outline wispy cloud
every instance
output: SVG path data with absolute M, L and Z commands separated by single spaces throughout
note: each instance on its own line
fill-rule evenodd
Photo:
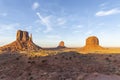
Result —
M 91 30 L 88 31 L 84 34 L 89 35 L 90 35 L 94 32 Z
M 46 26 L 46 30 L 43 32 L 47 33 L 51 31 L 52 29 L 50 20 L 51 18 L 51 16 L 44 17 L 38 12 L 36 13 L 39 18 L 41 22 L 41 24 L 42 24 Z
M 99 5 L 100 7 L 104 7 L 109 4 L 108 3 L 108 2 L 106 2 Z
M 20 24 L 18 23 L 14 23 L 12 24 L 0 24 L 0 31 L 9 30 L 15 30 L 16 28 L 20 26 Z
M 58 18 L 57 21 L 58 25 L 64 25 L 66 22 L 66 20 L 62 18 Z
M 52 39 L 59 39 L 62 38 L 58 35 L 48 35 L 45 37 Z
M 99 11 L 94 15 L 99 16 L 106 16 L 116 14 L 120 13 L 120 9 L 116 8 L 115 8 L 113 9 L 112 9 L 104 11 L 102 10 L 103 11 Z
M 77 28 L 83 28 L 83 25 L 77 25 Z
M 35 10 L 38 8 L 39 8 L 40 4 L 38 2 L 34 2 L 32 6 L 32 9 Z

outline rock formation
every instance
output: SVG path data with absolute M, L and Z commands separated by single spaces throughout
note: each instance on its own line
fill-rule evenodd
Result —
M 97 37 L 93 36 L 89 37 L 86 39 L 86 45 L 89 46 L 99 46 L 99 41 Z
M 58 46 L 57 48 L 65 48 L 65 46 L 64 41 L 61 41 Z
M 9 44 L 2 47 L 0 47 L 0 50 L 5 51 L 32 51 L 30 50 L 35 51 L 41 49 L 41 47 L 40 47 L 35 44 L 34 43 L 32 40 L 32 33 L 29 37 L 29 33 L 26 31 L 18 30 L 16 36 L 16 41 L 13 42 Z
M 84 47 L 85 50 L 96 50 L 103 49 L 99 44 L 99 39 L 95 36 L 91 36 L 87 38 L 86 41 L 86 45 Z

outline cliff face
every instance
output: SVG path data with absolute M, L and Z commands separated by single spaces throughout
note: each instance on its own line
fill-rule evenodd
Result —
M 16 36 L 16 40 L 13 42 L 9 44 L 2 47 L 0 47 L 0 50 L 5 51 L 32 51 L 30 50 L 35 51 L 41 49 L 41 47 L 37 46 L 32 40 L 32 33 L 29 37 L 29 33 L 26 31 L 18 30 Z

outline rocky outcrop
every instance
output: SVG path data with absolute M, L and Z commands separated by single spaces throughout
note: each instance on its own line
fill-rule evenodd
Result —
M 16 36 L 16 41 L 13 42 L 9 44 L 2 47 L 0 47 L 0 50 L 5 51 L 32 51 L 30 50 L 35 51 L 41 49 L 41 47 L 37 46 L 32 40 L 32 33 L 29 37 L 29 33 L 26 31 L 18 30 Z
M 99 39 L 95 36 L 91 36 L 86 39 L 86 44 L 83 48 L 86 50 L 97 50 L 102 49 L 104 48 L 100 46 L 99 43 Z
M 16 40 L 23 41 L 24 42 L 29 40 L 29 35 L 27 31 L 23 31 L 19 30 L 17 31 Z
M 65 48 L 65 46 L 64 41 L 61 41 L 58 46 L 57 48 Z
M 97 37 L 93 36 L 89 37 L 86 39 L 86 46 L 99 46 L 99 41 Z

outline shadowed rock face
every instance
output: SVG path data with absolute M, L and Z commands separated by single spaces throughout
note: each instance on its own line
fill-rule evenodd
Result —
M 23 36 L 23 32 L 20 30 L 17 31 L 16 40 L 17 40 L 21 41 Z
M 29 37 L 29 33 L 26 31 L 18 30 L 16 36 L 16 41 L 13 42 L 9 44 L 2 47 L 0 47 L 0 50 L 5 51 L 26 51 L 26 50 L 30 51 L 33 50 L 31 51 L 36 50 L 42 49 L 40 47 L 33 43 L 32 38 L 32 33 Z
M 29 36 L 27 31 L 23 31 L 23 35 L 22 40 L 24 42 L 29 40 Z
M 23 31 L 19 30 L 17 31 L 16 40 L 23 41 L 24 42 L 29 40 L 29 35 L 27 31 Z
M 65 48 L 64 41 L 61 41 L 59 44 L 60 45 L 56 48 Z

